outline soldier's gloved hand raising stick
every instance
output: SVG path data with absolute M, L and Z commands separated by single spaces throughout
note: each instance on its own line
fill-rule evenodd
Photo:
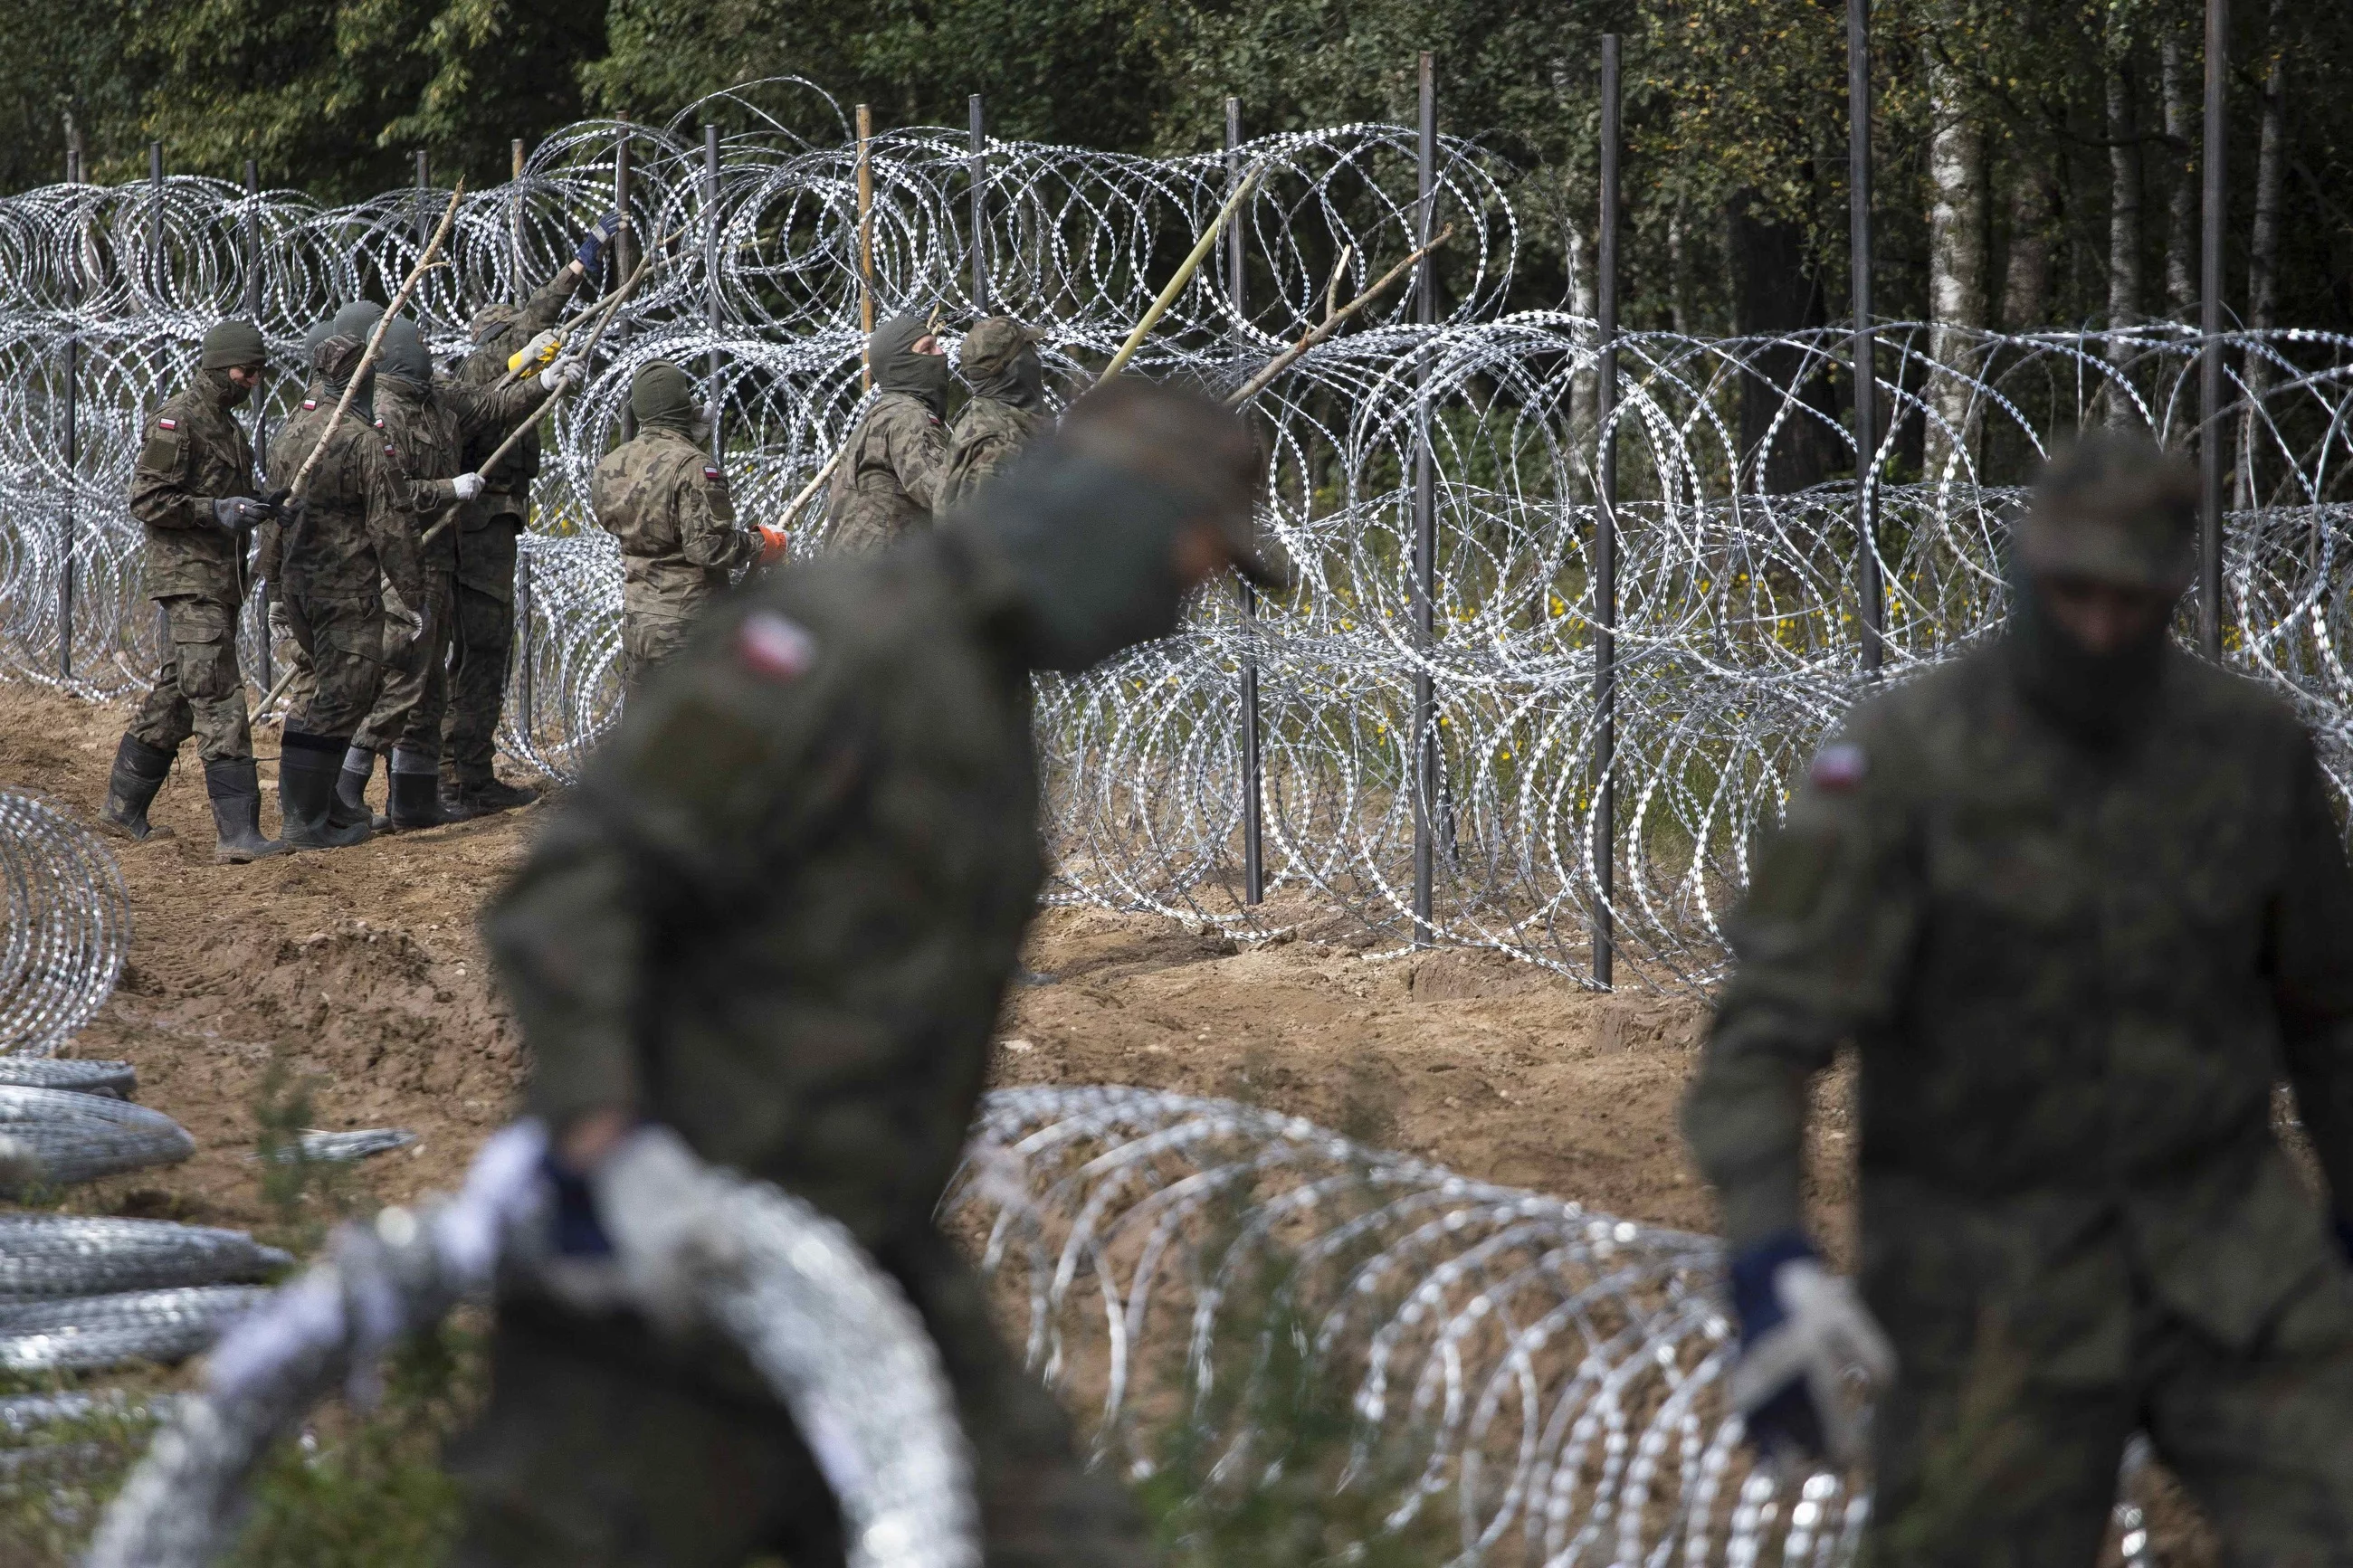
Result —
M 1747 1435 L 1759 1447 L 1786 1462 L 1853 1464 L 1862 1457 L 1862 1426 L 1855 1406 L 1863 1390 L 1849 1384 L 1855 1373 L 1883 1389 L 1896 1372 L 1894 1349 L 1849 1282 L 1824 1270 L 1801 1232 L 1791 1229 L 1746 1249 L 1730 1260 L 1732 1299 L 1740 1321 L 1742 1350 L 1730 1381 L 1730 1398 L 1746 1419 Z

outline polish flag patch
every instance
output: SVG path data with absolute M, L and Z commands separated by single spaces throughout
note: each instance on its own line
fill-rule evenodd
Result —
M 168 417 L 161 417 L 158 422 L 161 427 L 167 430 L 176 430 L 178 426 L 177 421 Z
M 702 471 L 706 479 L 716 480 L 722 479 L 722 470 L 716 466 L 706 465 Z
M 312 399 L 305 399 L 301 406 L 307 411 L 314 411 L 318 405 L 317 401 Z
M 774 611 L 759 611 L 747 616 L 737 631 L 735 641 L 738 659 L 748 671 L 770 681 L 786 682 L 798 679 L 813 661 L 817 648 L 813 639 L 801 625 Z
M 1826 747 L 1816 756 L 1810 770 L 1810 777 L 1817 787 L 1828 793 L 1839 794 L 1849 793 L 1858 787 L 1867 773 L 1868 758 L 1861 747 L 1850 742 L 1838 742 Z

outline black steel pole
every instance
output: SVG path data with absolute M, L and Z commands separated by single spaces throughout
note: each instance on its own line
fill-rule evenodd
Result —
M 164 294 L 167 272 L 164 263 L 163 228 L 164 163 L 162 141 L 150 141 L 150 179 L 151 184 L 149 269 L 152 296 L 160 301 Z M 164 609 L 159 602 L 155 606 L 154 624 L 157 666 L 159 669 L 168 644 L 168 630 Z M 142 408 L 141 425 L 144 424 Z
M 1883 583 L 1876 552 L 1874 462 L 1878 445 L 1873 298 L 1872 147 L 1873 96 L 1869 37 L 1869 0 L 1848 0 L 1850 127 L 1851 254 L 1854 322 L 1852 339 L 1856 468 L 1855 527 L 1858 554 L 1857 588 L 1861 626 L 1861 668 L 1866 679 L 1876 679 L 1883 665 L 1884 613 Z
M 1248 906 L 1261 903 L 1264 894 L 1263 839 L 1263 773 L 1258 641 L 1258 600 L 1254 584 L 1237 576 L 1244 637 L 1240 689 L 1243 811 L 1244 901 Z M 1247 291 L 1244 267 L 1243 226 L 1238 216 L 1227 226 L 1225 237 L 1229 302 L 1238 324 L 1247 318 Z M 1229 189 L 1243 177 L 1239 151 L 1241 140 L 1240 100 L 1229 95 L 1225 101 L 1225 140 Z
M 258 161 L 248 158 L 244 164 L 248 204 L 244 223 L 247 268 L 246 314 L 258 329 L 261 324 L 262 288 L 262 253 L 259 215 L 259 184 Z M 259 607 L 263 618 L 258 638 L 259 652 L 257 672 L 259 684 L 265 694 L 274 684 L 273 655 L 268 621 L 269 607 L 277 584 L 264 579 Z M 254 452 L 264 455 L 268 452 L 267 400 L 258 393 L 255 398 Z
M 705 274 L 706 298 L 706 323 L 713 342 L 706 360 L 706 396 L 714 460 L 723 458 L 723 431 L 722 427 L 720 391 L 721 356 L 716 345 L 723 320 L 719 281 L 721 267 L 720 200 L 720 132 L 716 124 L 705 123 L 703 130 L 703 196 L 706 218 Z
M 1419 949 L 1433 943 L 1434 832 L 1438 742 L 1433 686 L 1426 661 L 1415 670 L 1409 784 L 1413 805 L 1413 875 L 1412 943 Z M 1432 367 L 1426 346 L 1417 355 L 1416 385 L 1424 399 L 1417 414 L 1414 458 L 1412 593 L 1410 605 L 1415 645 L 1427 660 L 1434 641 L 1434 479 L 1426 398 Z M 1418 195 L 1415 244 L 1426 247 L 1432 230 L 1435 177 L 1435 109 L 1432 54 L 1423 50 L 1419 58 Z M 1416 321 L 1424 327 L 1434 325 L 1434 265 L 1426 254 L 1416 266 Z
M 987 260 L 987 213 L 986 191 L 987 177 L 983 95 L 969 94 L 969 149 L 967 163 L 971 230 L 971 294 L 976 313 L 985 316 L 991 313 Z
M 2223 350 L 2224 226 L 2227 219 L 2227 133 L 2228 0 L 2207 0 L 2206 11 L 2201 271 L 2200 460 L 2203 494 L 2201 501 L 2199 628 L 2201 651 L 2210 658 L 2219 658 L 2221 651 L 2221 536 L 2226 448 L 2222 415 L 2224 397 Z
M 1591 942 L 1593 978 L 1604 989 L 1614 985 L 1614 880 L 1615 636 L 1618 577 L 1616 432 L 1620 217 L 1620 42 L 1615 34 L 1601 39 L 1600 141 L 1596 408 L 1598 440 L 1595 608 L 1596 782 L 1591 853 L 1595 895 Z
M 416 222 L 420 247 L 429 243 L 436 216 L 432 211 L 428 197 L 430 170 L 427 152 L 420 148 L 415 153 Z

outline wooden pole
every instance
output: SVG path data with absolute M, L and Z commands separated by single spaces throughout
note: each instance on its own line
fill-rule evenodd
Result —
M 872 183 L 870 153 L 871 124 L 870 107 L 862 102 L 856 107 L 857 160 L 856 165 L 859 263 L 860 284 L 860 315 L 862 334 L 870 341 L 875 326 L 871 218 Z M 872 390 L 874 372 L 871 357 L 871 346 L 861 347 L 863 390 Z

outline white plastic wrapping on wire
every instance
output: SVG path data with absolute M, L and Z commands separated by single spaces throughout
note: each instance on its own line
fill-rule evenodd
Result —
M 320 1398 L 342 1383 L 367 1394 L 379 1354 L 399 1336 L 434 1324 L 461 1298 L 486 1293 L 505 1253 L 511 1267 L 531 1268 L 543 1215 L 543 1130 L 530 1121 L 502 1130 L 485 1145 L 457 1199 L 418 1210 L 385 1209 L 371 1226 L 340 1229 L 327 1258 L 277 1293 L 222 1341 L 208 1363 L 205 1384 L 161 1430 L 101 1522 L 87 1562 L 89 1568 L 200 1568 L 227 1545 L 255 1467 Z M 709 1170 L 702 1194 L 710 1203 L 706 1255 L 729 1263 L 693 1280 L 702 1312 L 736 1338 L 795 1417 L 838 1494 L 855 1568 L 977 1568 L 979 1555 L 969 1468 L 944 1373 L 913 1308 L 839 1226 L 772 1187 Z

